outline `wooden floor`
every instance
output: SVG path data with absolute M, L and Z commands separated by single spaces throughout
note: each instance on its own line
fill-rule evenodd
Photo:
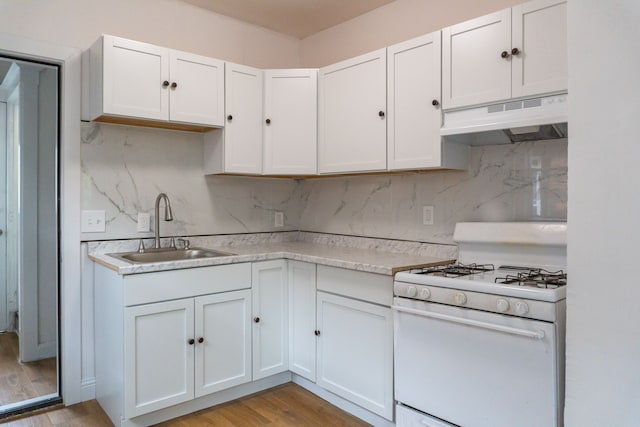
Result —
M 55 393 L 57 389 L 56 359 L 52 358 L 34 362 L 22 363 L 18 362 L 19 350 L 18 336 L 11 332 L 0 333 L 0 406 L 1 406 Z
M 351 427 L 368 426 L 368 424 L 335 407 L 291 382 L 275 388 L 160 424 L 161 427 L 208 426 L 233 427 L 274 426 L 311 427 L 340 426 Z M 3 427 L 38 427 L 71 426 L 112 427 L 112 425 L 96 401 L 91 401 L 6 423 Z

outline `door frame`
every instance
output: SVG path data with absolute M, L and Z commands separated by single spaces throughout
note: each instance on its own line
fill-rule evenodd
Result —
M 0 196 L 0 234 L 0 331 L 6 330 L 9 325 L 7 301 L 6 246 L 6 157 L 7 127 L 7 105 L 5 101 L 0 100 L 0 164 L 5 166 L 0 168 Z
M 10 34 L 2 33 L 0 37 L 0 54 L 32 61 L 44 61 L 60 66 L 59 85 L 59 167 L 60 173 L 59 262 L 60 269 L 59 290 L 59 308 L 58 315 L 60 323 L 58 341 L 61 372 L 59 388 L 66 405 L 82 401 L 82 344 L 80 339 L 82 335 L 81 300 L 81 274 L 80 227 L 80 204 L 81 180 L 80 157 L 81 80 L 81 53 L 79 49 L 51 44 Z

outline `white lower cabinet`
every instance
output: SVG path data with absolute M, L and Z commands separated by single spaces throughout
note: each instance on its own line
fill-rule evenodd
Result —
M 313 382 L 316 382 L 316 336 L 317 332 L 316 325 L 316 264 L 290 260 L 288 264 L 289 304 L 289 370 Z
M 244 290 L 125 308 L 125 411 L 129 417 L 134 417 L 183 402 L 234 386 L 251 381 L 250 342 L 251 333 L 250 312 L 251 290 Z
M 252 263 L 252 282 L 253 350 L 253 379 L 255 380 L 267 377 L 288 370 L 288 336 L 287 265 L 285 259 Z
M 194 395 L 194 341 L 194 304 L 192 298 L 125 308 L 124 378 L 125 384 L 124 400 L 125 404 L 125 412 L 128 417 L 134 417 L 193 399 Z
M 251 291 L 249 289 L 199 297 L 195 299 L 195 334 L 196 340 L 195 363 L 195 398 L 251 381 L 251 324 L 250 320 L 251 304 Z
M 319 333 L 317 360 L 317 384 L 322 387 L 379 415 L 392 421 L 393 417 L 393 324 L 390 308 L 318 291 L 317 298 L 317 319 Z

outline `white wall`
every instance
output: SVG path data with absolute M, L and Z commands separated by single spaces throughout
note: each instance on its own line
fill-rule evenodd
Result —
M 272 68 L 299 67 L 299 43 L 297 39 L 204 10 L 178 0 L 12 0 L 0 0 L 0 31 L 12 34 L 85 50 L 103 33 L 115 35 L 257 67 Z
M 300 46 L 301 66 L 306 67 L 322 67 L 352 57 L 441 29 L 447 26 L 503 9 L 525 1 L 519 0 L 397 0 L 358 17 L 303 39 Z
M 636 0 L 570 0 L 568 13 L 569 29 L 569 92 L 571 96 L 569 118 L 571 136 L 568 153 L 571 172 L 569 183 L 568 274 L 571 282 L 567 290 L 568 310 L 565 420 L 568 427 L 600 426 L 637 426 L 640 419 L 640 312 L 637 303 L 640 297 L 637 275 L 640 234 L 640 195 L 636 174 L 640 150 L 638 142 L 638 118 L 640 114 L 638 71 L 640 67 L 640 57 L 635 48 L 640 37 L 640 6 Z

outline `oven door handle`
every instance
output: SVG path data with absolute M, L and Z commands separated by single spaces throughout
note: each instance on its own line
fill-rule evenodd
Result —
M 538 339 L 543 339 L 545 335 L 544 331 L 540 330 L 534 331 L 527 330 L 506 326 L 489 323 L 442 314 L 399 306 L 392 306 L 393 310 L 410 314 L 461 324 L 505 333 Z

